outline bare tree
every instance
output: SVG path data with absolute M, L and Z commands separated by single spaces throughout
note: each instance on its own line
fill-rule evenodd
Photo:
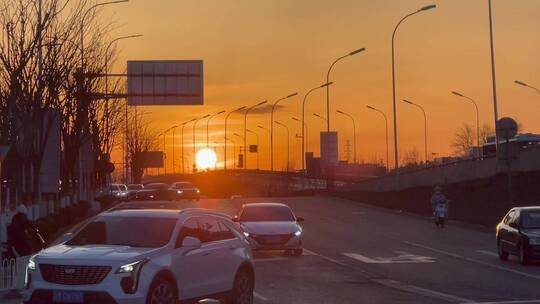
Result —
M 404 152 L 406 153 L 403 153 L 402 162 L 404 165 L 405 166 L 414 166 L 420 163 L 419 150 L 415 147 L 410 150 Z
M 130 121 L 127 134 L 128 162 L 131 169 L 131 177 L 134 183 L 140 183 L 142 179 L 144 171 L 143 163 L 143 159 L 141 159 L 141 153 L 150 151 L 158 146 L 156 132 L 149 127 L 149 123 L 144 118 L 144 113 L 138 113 L 136 109 L 130 110 Z
M 464 123 L 462 127 L 461 127 L 454 133 L 454 137 L 451 145 L 455 153 L 459 155 L 464 155 L 474 147 L 474 143 L 476 142 L 476 138 L 475 133 L 473 128 L 470 124 Z

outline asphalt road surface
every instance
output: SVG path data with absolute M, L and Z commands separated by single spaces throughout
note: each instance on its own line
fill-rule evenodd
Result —
M 376 303 L 540 303 L 540 264 L 522 267 L 513 256 L 508 262 L 498 261 L 493 233 L 450 222 L 446 229 L 437 229 L 430 220 L 340 199 L 324 197 L 300 197 L 302 198 L 242 199 L 204 199 L 197 203 L 186 203 L 186 206 L 195 206 L 220 210 L 234 215 L 244 202 L 282 202 L 288 204 L 296 214 L 307 219 L 303 224 L 305 252 L 302 257 L 287 257 L 280 253 L 256 254 L 256 285 L 255 304 Z

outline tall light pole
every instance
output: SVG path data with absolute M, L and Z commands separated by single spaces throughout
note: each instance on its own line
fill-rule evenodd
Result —
M 355 120 L 353 116 L 340 110 L 336 110 L 337 113 L 344 115 L 350 118 L 353 124 L 353 142 L 354 158 L 354 162 L 356 165 L 357 161 L 357 154 L 356 129 L 356 125 Z
M 208 149 L 209 145 L 209 128 L 210 120 L 214 117 L 224 113 L 226 112 L 223 110 L 221 111 L 216 113 L 209 116 L 207 121 L 206 130 L 206 146 Z
M 262 105 L 266 104 L 268 101 L 266 100 L 261 102 L 260 102 L 246 109 L 244 116 L 244 138 L 243 147 L 244 151 L 243 158 L 243 168 L 246 169 L 247 169 L 247 153 L 248 155 L 247 148 L 247 144 L 246 140 L 247 136 L 246 137 L 247 123 L 247 117 L 250 111 L 255 108 Z
M 270 130 L 267 128 L 263 126 L 259 125 L 257 125 L 258 128 L 263 130 L 267 132 L 268 134 L 268 138 L 270 138 Z
M 301 122 L 303 127 L 302 130 L 302 170 L 305 170 L 305 149 L 307 149 L 307 141 L 306 134 L 304 134 L 304 128 L 307 128 L 305 122 L 305 105 L 309 94 L 318 89 L 322 88 L 327 87 L 333 84 L 333 82 L 328 82 L 324 84 L 317 87 L 313 88 L 307 92 L 304 96 L 302 104 L 302 117 Z M 307 134 L 307 129 L 306 132 Z
M 176 173 L 176 167 L 175 150 L 175 130 L 181 125 L 176 125 L 171 128 L 172 134 L 172 155 L 173 159 L 172 161 L 173 171 L 173 175 L 177 174 Z
M 84 59 L 84 22 L 88 13 L 89 13 L 96 8 L 100 6 L 103 6 L 113 4 L 129 2 L 129 0 L 118 0 L 116 1 L 111 1 L 100 3 L 98 3 L 88 8 L 83 15 L 81 19 L 80 30 L 80 43 L 81 47 L 80 51 L 81 59 L 81 66 L 83 69 L 83 73 L 85 64 Z
M 246 129 L 247 132 L 250 133 L 254 134 L 256 136 L 257 152 L 257 170 L 260 170 L 259 153 L 259 137 L 258 133 L 255 132 L 249 129 Z
M 514 83 L 515 83 L 522 86 L 530 88 L 534 90 L 539 94 L 540 94 L 540 89 L 539 89 L 536 87 L 530 85 L 521 81 L 517 80 L 515 80 Z
M 350 56 L 357 54 L 366 50 L 366 48 L 360 48 L 336 59 L 333 61 L 329 68 L 327 72 L 326 83 L 330 83 L 330 74 L 335 64 L 341 60 Z M 330 92 L 329 90 L 330 88 L 327 84 L 326 88 L 327 94 L 327 124 L 327 132 L 330 132 Z
M 427 132 L 427 118 L 426 113 L 423 107 L 416 103 L 403 99 L 403 102 L 414 106 L 420 109 L 423 114 L 424 118 L 424 136 L 425 156 L 425 161 L 427 165 L 428 159 L 428 151 Z
M 182 125 L 181 132 L 181 141 L 182 167 L 182 174 L 185 174 L 185 162 L 184 143 L 184 129 L 187 124 L 196 120 L 196 118 L 194 118 L 181 124 Z
M 496 150 L 498 156 L 499 150 L 499 137 L 497 133 L 498 113 L 497 88 L 496 90 L 496 71 L 495 64 L 494 41 L 493 27 L 492 8 L 492 1 L 488 0 L 488 10 L 489 24 L 490 46 L 491 72 L 492 80 L 492 93 L 493 97 L 494 117 L 495 135 Z
M 302 163 L 302 171 L 305 171 L 305 149 L 307 149 L 308 143 L 308 134 L 309 134 L 307 126 L 303 121 L 295 117 L 291 117 L 292 119 L 293 120 L 299 122 L 301 125 L 302 131 L 301 135 L 302 141 L 301 157 Z M 304 148 L 304 143 L 306 146 L 306 148 Z
M 291 94 L 277 100 L 274 103 L 271 110 L 270 137 L 270 162 L 271 166 L 270 167 L 272 172 L 274 170 L 273 143 L 273 129 L 274 113 L 275 109 L 279 102 L 284 101 L 282 100 L 288 99 L 297 95 L 299 94 L 296 92 Z
M 388 126 L 388 122 L 386 114 L 382 111 L 378 109 L 368 105 L 366 105 L 367 108 L 371 110 L 375 111 L 379 113 L 383 116 L 385 122 L 385 126 L 386 150 L 386 169 L 389 170 L 389 151 Z
M 227 170 L 227 123 L 229 118 L 231 114 L 242 110 L 246 108 L 246 106 L 242 106 L 242 107 L 235 109 L 231 111 L 226 115 L 224 125 L 224 170 Z
M 196 127 L 197 123 L 201 120 L 209 117 L 210 115 L 208 114 L 206 115 L 201 117 L 194 120 L 193 129 L 193 145 L 192 149 L 193 159 L 193 168 L 195 169 L 197 165 L 196 164 Z
M 418 13 L 436 8 L 436 5 L 429 5 L 407 15 L 400 20 L 397 24 L 393 32 L 391 45 L 392 49 L 392 86 L 393 116 L 394 146 L 394 150 L 395 172 L 397 177 L 399 174 L 399 166 L 398 143 L 398 138 L 397 115 L 396 92 L 395 62 L 395 36 L 398 29 L 401 23 L 406 19 Z
M 477 143 L 477 147 L 480 147 L 480 135 L 479 116 L 479 110 L 477 104 L 474 99 L 455 91 L 452 91 L 452 94 L 463 98 L 469 100 L 474 105 L 476 112 L 476 123 Z
M 287 135 L 287 161 L 286 168 L 287 172 L 289 172 L 290 160 L 290 135 L 289 128 L 284 124 L 278 121 L 274 121 L 276 124 L 281 126 L 285 128 Z
M 236 156 L 235 158 L 236 154 L 235 155 L 236 151 L 236 144 L 233 140 L 228 137 L 225 137 L 225 144 L 228 140 L 229 141 L 233 144 L 233 166 L 235 169 L 236 165 Z

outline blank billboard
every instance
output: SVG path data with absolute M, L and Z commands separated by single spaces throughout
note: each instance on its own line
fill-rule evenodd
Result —
M 174 60 L 172 61 L 127 61 L 127 97 L 129 105 L 202 105 L 204 100 L 203 60 Z
M 161 151 L 148 151 L 144 152 L 141 152 L 137 153 L 135 157 L 137 164 L 140 168 L 163 168 L 164 164 L 164 153 Z

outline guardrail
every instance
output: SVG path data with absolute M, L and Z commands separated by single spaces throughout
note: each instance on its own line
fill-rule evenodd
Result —
M 24 284 L 26 268 L 30 256 L 24 257 L 7 259 L 3 259 L 0 264 L 0 291 L 19 290 L 24 288 Z

